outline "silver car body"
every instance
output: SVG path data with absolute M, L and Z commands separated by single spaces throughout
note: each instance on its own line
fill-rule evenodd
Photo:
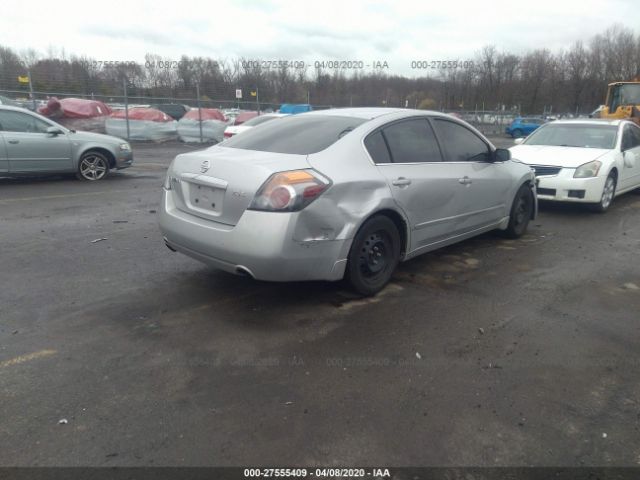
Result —
M 534 189 L 534 176 L 530 167 L 512 160 L 501 162 L 442 162 L 375 164 L 364 145 L 364 138 L 382 126 L 406 118 L 443 117 L 463 125 L 485 141 L 491 150 L 495 149 L 488 140 L 466 123 L 437 112 L 381 108 L 353 108 L 310 112 L 296 116 L 317 115 L 356 116 L 368 120 L 324 150 L 310 155 L 296 155 L 226 148 L 223 143 L 202 151 L 178 155 L 169 168 L 160 211 L 160 227 L 167 246 L 217 268 L 238 274 L 247 274 L 257 279 L 273 281 L 309 280 L 339 280 L 344 276 L 347 258 L 354 236 L 362 224 L 375 213 L 382 213 L 391 217 L 399 228 L 403 243 L 401 259 L 407 260 L 421 254 L 491 230 L 506 228 L 515 194 L 524 183 Z M 298 169 L 313 169 L 331 180 L 331 186 L 316 200 L 298 212 L 268 212 L 248 209 L 255 194 L 272 173 Z M 206 200 L 217 206 L 215 210 L 201 208 L 193 203 L 194 192 L 208 191 Z
M 124 140 L 112 136 L 87 132 L 74 132 L 36 113 L 18 107 L 0 106 L 0 116 L 7 111 L 29 116 L 36 126 L 44 124 L 59 129 L 60 133 L 54 135 L 43 131 L 5 131 L 0 118 L 0 176 L 29 175 L 55 173 L 72 173 L 78 171 L 78 163 L 83 154 L 88 151 L 97 151 L 102 153 L 109 159 L 110 168 L 121 169 L 130 166 L 133 161 L 133 155 L 131 149 L 121 149 L 122 145 L 129 144 Z

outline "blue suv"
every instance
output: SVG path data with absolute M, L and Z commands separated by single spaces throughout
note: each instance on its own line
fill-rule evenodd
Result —
M 506 133 L 514 138 L 516 138 L 529 135 L 531 133 L 545 122 L 542 118 L 530 117 L 517 117 L 505 130 Z

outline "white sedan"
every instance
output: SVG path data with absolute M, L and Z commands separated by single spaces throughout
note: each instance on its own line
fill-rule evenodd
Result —
M 231 125 L 227 127 L 224 132 L 224 137 L 229 138 L 244 131 L 248 130 L 256 126 L 269 121 L 282 117 L 286 116 L 289 114 L 272 113 L 267 114 L 263 114 L 255 117 L 245 122 L 240 125 Z
M 525 139 L 516 139 L 516 146 L 510 148 L 513 158 L 531 166 L 535 170 L 538 199 L 543 200 L 586 203 L 594 210 L 602 213 L 608 209 L 614 197 L 640 187 L 640 127 L 628 120 L 583 120 L 555 121 L 542 126 Z

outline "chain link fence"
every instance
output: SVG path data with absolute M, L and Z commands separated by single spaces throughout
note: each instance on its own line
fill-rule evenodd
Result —
M 130 119 L 129 113 L 141 108 L 151 108 L 163 111 L 178 121 L 182 115 L 174 115 L 174 111 L 183 113 L 195 110 L 199 113 L 193 115 L 201 125 L 206 124 L 208 116 L 208 110 L 215 109 L 223 113 L 227 118 L 226 125 L 232 125 L 236 117 L 243 112 L 251 112 L 258 114 L 277 112 L 283 103 L 261 102 L 257 93 L 251 100 L 237 99 L 212 99 L 205 95 L 197 94 L 193 97 L 178 97 L 129 95 L 125 85 L 122 95 L 109 95 L 72 93 L 60 91 L 50 91 L 0 90 L 0 104 L 17 106 L 41 113 L 52 99 L 62 100 L 71 98 L 78 99 L 100 101 L 110 108 L 115 116 L 123 117 L 126 128 L 122 128 L 122 137 L 128 140 L 140 140 L 131 133 L 135 128 L 134 120 Z M 54 120 L 70 128 L 93 131 L 100 133 L 110 133 L 105 126 L 107 115 L 93 119 L 66 118 L 61 111 L 61 115 L 50 117 Z M 213 140 L 203 134 L 200 127 L 199 141 L 204 144 Z M 332 105 L 316 105 L 312 104 L 310 109 L 317 110 L 332 108 Z M 159 138 L 148 138 L 153 141 Z
M 129 95 L 123 87 L 123 95 L 80 94 L 76 93 L 43 91 L 26 92 L 22 90 L 0 90 L 0 102 L 9 103 L 36 111 L 45 106 L 51 98 L 63 99 L 68 98 L 76 98 L 100 101 L 110 107 L 114 112 L 130 110 L 141 107 L 159 108 L 166 111 L 166 107 L 173 106 L 183 106 L 187 109 L 196 109 L 204 111 L 208 109 L 218 109 L 230 118 L 229 124 L 233 123 L 233 119 L 240 111 L 249 111 L 261 113 L 275 112 L 281 107 L 280 103 L 261 102 L 258 96 L 251 100 L 235 99 L 212 99 L 205 95 L 197 95 L 191 98 L 161 97 L 133 95 Z M 486 135 L 503 135 L 506 127 L 514 121 L 519 115 L 517 111 L 493 110 L 447 110 L 446 112 L 469 123 Z M 104 124 L 87 122 L 81 123 L 55 118 L 55 120 L 72 128 L 76 125 L 83 127 L 77 129 L 87 129 L 104 133 Z M 129 117 L 125 115 L 126 132 L 121 135 L 131 140 L 131 127 Z M 332 105 L 310 105 L 314 110 L 332 108 Z M 201 134 L 199 136 L 199 142 L 206 143 L 212 141 Z M 198 115 L 201 124 L 203 118 Z
M 463 120 L 472 125 L 485 135 L 498 135 L 505 134 L 505 130 L 516 118 L 520 116 L 519 112 L 514 111 L 496 110 L 459 110 L 455 111 L 448 111 L 446 112 Z

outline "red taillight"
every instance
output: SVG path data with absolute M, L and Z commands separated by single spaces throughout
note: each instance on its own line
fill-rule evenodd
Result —
M 316 197 L 317 196 L 321 194 L 327 187 L 327 185 L 313 185 L 315 186 L 306 187 L 303 192 L 303 197 L 307 199 Z
M 251 209 L 269 211 L 299 211 L 312 202 L 331 186 L 331 181 L 316 171 L 310 170 L 298 170 L 275 173 L 264 183 L 257 193 L 249 207 Z
M 226 130 L 223 134 L 225 138 L 229 138 L 233 136 L 233 133 L 230 132 L 226 132 Z
M 271 191 L 270 198 L 271 208 L 279 210 L 287 207 L 295 196 L 296 195 L 295 191 L 291 186 L 287 185 L 280 185 Z

